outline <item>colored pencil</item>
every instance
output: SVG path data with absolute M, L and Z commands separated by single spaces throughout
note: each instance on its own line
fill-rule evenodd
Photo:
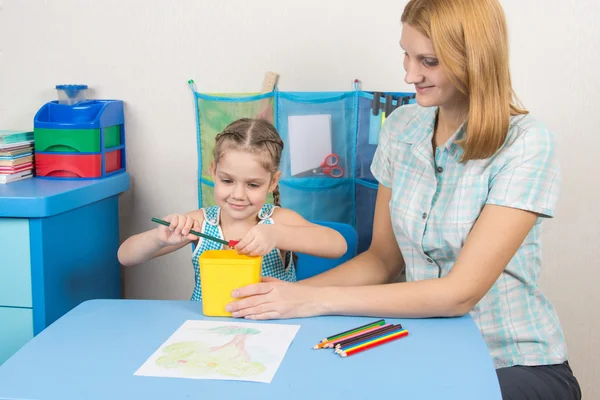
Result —
M 339 353 L 342 351 L 362 345 L 366 343 L 369 343 L 375 340 L 378 340 L 384 337 L 386 337 L 404 329 L 400 327 L 389 329 L 379 334 L 364 338 L 360 338 L 360 339 L 336 348 L 335 353 Z
M 372 327 L 376 325 L 382 325 L 386 324 L 384 319 L 380 319 L 380 320 L 372 322 L 368 324 L 355 328 L 336 334 L 328 337 L 322 340 L 321 342 L 331 341 L 332 340 L 340 337 L 341 336 L 353 333 Z
M 368 331 L 365 331 L 349 336 L 342 337 L 331 342 L 335 346 L 358 339 L 365 335 L 377 332 L 383 332 L 390 329 L 395 328 L 399 328 L 403 327 L 399 324 L 387 324 Z
M 343 351 L 345 352 L 359 348 L 377 341 L 383 340 L 391 336 L 393 336 L 406 330 L 404 329 L 400 329 L 400 330 L 388 332 L 378 337 L 375 337 L 362 342 L 353 344 L 339 349 L 338 353 Z
M 189 233 L 193 234 L 193 235 L 207 239 L 213 241 L 226 245 L 230 247 L 234 247 L 240 242 L 238 241 L 232 240 L 228 241 L 224 240 L 205 234 L 192 230 L 190 230 Z M 156 218 L 152 218 L 152 221 L 159 224 L 169 227 L 171 225 L 169 222 Z
M 385 327 L 391 326 L 391 324 L 386 324 L 384 325 L 377 325 L 373 327 L 357 332 L 350 334 L 345 335 L 331 341 L 324 342 L 320 343 L 314 347 L 315 349 L 320 348 L 332 348 L 335 344 L 345 340 L 369 333 L 374 331 L 379 330 Z
M 364 351 L 369 349 L 389 342 L 395 340 L 399 339 L 408 335 L 408 331 L 402 330 L 393 335 L 387 337 L 362 346 L 357 348 L 345 350 L 340 353 L 340 357 L 345 357 Z
M 369 340 L 375 337 L 381 336 L 385 334 L 386 335 L 391 332 L 398 330 L 402 330 L 402 326 L 400 324 L 396 325 L 392 324 L 379 330 L 372 331 L 363 335 L 358 336 L 353 338 L 350 338 L 346 340 L 342 340 L 334 344 L 334 347 L 338 348 L 345 347 L 350 347 L 355 344 L 360 343 L 366 340 Z

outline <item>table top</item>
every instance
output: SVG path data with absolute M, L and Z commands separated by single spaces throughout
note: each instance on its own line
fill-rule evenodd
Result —
M 337 399 L 372 398 L 374 394 L 407 399 L 482 400 L 502 399 L 493 363 L 480 333 L 470 316 L 454 318 L 406 319 L 385 319 L 391 323 L 401 323 L 409 332 L 409 336 L 346 358 L 339 357 L 330 350 L 312 350 L 313 346 L 324 337 L 374 321 L 374 318 L 334 316 L 270 321 L 265 323 L 292 324 L 301 326 L 271 383 L 134 376 L 134 372 L 187 320 L 211 320 L 232 321 L 228 318 L 208 318 L 203 315 L 201 303 L 185 301 L 140 300 L 93 300 L 82 303 L 39 334 L 0 367 L 0 399 L 56 400 L 87 399 L 150 399 L 229 398 L 252 399 Z
M 129 188 L 130 182 L 129 173 L 123 172 L 99 179 L 52 179 L 32 178 L 6 184 L 0 184 L 0 217 L 25 217 L 30 218 L 51 216 L 104 199 L 125 191 Z

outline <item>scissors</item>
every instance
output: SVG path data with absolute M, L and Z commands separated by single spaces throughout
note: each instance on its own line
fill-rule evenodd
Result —
M 324 160 L 319 167 L 296 175 L 298 177 L 314 175 L 320 174 L 324 174 L 329 176 L 333 178 L 339 178 L 343 177 L 344 173 L 344 169 L 338 165 L 340 160 L 340 158 L 337 154 L 333 153 L 326 156 Z

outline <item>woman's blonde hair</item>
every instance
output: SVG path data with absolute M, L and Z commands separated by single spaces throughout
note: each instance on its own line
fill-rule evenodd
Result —
M 519 104 L 512 88 L 509 66 L 508 36 L 503 9 L 497 0 L 410 0 L 404 10 L 400 21 L 413 26 L 430 39 L 442 67 L 447 71 L 449 78 L 455 87 L 468 98 L 469 106 L 465 137 L 459 143 L 463 149 L 462 161 L 488 158 L 498 151 L 506 139 L 510 122 L 510 116 L 529 113 Z

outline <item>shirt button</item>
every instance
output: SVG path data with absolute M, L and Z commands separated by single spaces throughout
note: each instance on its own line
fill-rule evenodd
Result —
M 422 216 L 423 219 L 426 219 L 427 217 L 427 213 L 423 213 Z
M 429 264 L 433 263 L 433 260 L 431 258 L 427 257 L 426 259 L 428 263 L 431 263 Z
M 441 167 L 437 167 L 437 169 L 436 169 L 438 173 L 441 173 L 445 170 Z

